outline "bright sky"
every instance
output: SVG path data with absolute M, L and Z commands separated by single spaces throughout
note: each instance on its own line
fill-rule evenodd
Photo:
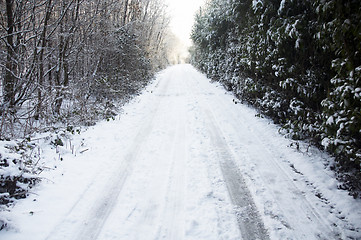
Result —
M 165 0 L 169 7 L 171 18 L 172 16 L 171 28 L 175 35 L 187 46 L 191 46 L 191 41 L 189 38 L 193 24 L 194 18 L 195 13 L 199 10 L 200 6 L 203 6 L 205 0 Z

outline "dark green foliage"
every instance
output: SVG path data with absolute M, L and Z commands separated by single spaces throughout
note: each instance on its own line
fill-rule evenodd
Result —
M 62 140 L 63 139 L 57 138 L 53 141 L 52 140 L 52 144 L 55 146 L 64 146 L 64 144 Z
M 30 176 L 32 174 L 20 174 L 18 175 L 0 175 L 0 205 L 7 204 L 11 203 L 13 199 L 17 199 L 26 198 L 28 191 L 35 183 L 39 181 L 39 178 Z M 10 160 L 12 165 L 18 166 L 19 172 L 26 173 L 30 173 L 26 167 L 26 163 L 22 163 L 21 160 L 16 159 L 12 160 L 6 159 L 1 158 L 0 154 L 0 168 L 9 167 Z
M 197 14 L 192 34 L 194 45 L 192 51 L 192 63 L 212 79 L 222 82 L 227 89 L 231 90 L 242 100 L 255 106 L 281 126 L 294 139 L 308 139 L 318 146 L 323 147 L 335 155 L 338 166 L 339 178 L 344 180 L 346 188 L 356 195 L 360 190 L 361 128 L 361 3 L 357 0 L 304 0 L 300 1 L 286 0 L 213 0 Z

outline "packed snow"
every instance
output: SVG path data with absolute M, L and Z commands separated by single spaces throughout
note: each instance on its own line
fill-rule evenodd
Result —
M 241 104 L 218 83 L 210 83 L 207 78 L 189 65 L 175 65 L 161 72 L 150 86 L 139 96 L 124 107 L 122 113 L 114 120 L 102 122 L 78 134 L 70 135 L 63 146 L 54 147 L 43 144 L 41 151 L 41 164 L 48 167 L 40 175 L 42 181 L 32 189 L 28 198 L 18 201 L 13 207 L 1 212 L 1 218 L 8 222 L 7 228 L 0 232 L 0 239 L 15 240 L 111 239 L 325 239 L 361 239 L 361 201 L 353 198 L 345 191 L 338 189 L 334 174 L 329 168 L 330 156 L 305 143 L 292 141 L 279 134 L 279 127 L 262 117 L 253 109 Z

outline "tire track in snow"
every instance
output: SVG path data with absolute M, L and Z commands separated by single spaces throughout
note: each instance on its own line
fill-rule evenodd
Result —
M 217 122 L 214 117 L 213 113 L 209 110 L 211 108 L 208 102 L 202 97 L 197 100 L 201 114 L 201 115 L 205 117 L 206 127 L 208 131 L 213 149 L 216 153 L 221 172 L 223 176 L 234 210 L 238 226 L 243 240 L 266 240 L 270 239 L 249 190 L 239 170 L 234 161 L 234 157 Z M 193 98 L 196 95 L 209 96 L 216 97 L 213 93 L 196 92 L 193 86 L 189 85 L 188 89 L 192 91 Z M 201 90 L 200 83 L 197 79 L 193 79 L 196 83 L 197 87 Z M 223 105 L 220 109 L 223 109 Z
M 122 188 L 128 177 L 132 172 L 133 166 L 136 161 L 142 146 L 148 139 L 151 132 L 152 132 L 154 119 L 158 112 L 161 101 L 161 97 L 157 96 L 153 101 L 154 105 L 153 109 L 150 113 L 150 115 L 145 116 L 135 138 L 133 139 L 132 144 L 120 164 L 113 166 L 112 174 L 107 182 L 104 190 L 99 191 L 99 187 L 95 180 L 91 182 L 71 209 L 67 216 L 49 235 L 46 239 L 48 240 L 57 239 L 67 239 L 70 234 L 75 235 L 73 239 L 82 240 L 95 240 L 99 235 L 107 219 L 115 205 Z M 89 200 L 88 195 L 93 195 L 94 191 L 99 193 L 99 197 L 95 200 L 89 213 L 85 218 L 83 217 L 83 221 L 78 230 L 75 232 L 69 234 L 69 229 L 74 228 L 72 219 L 77 219 L 73 216 L 79 216 L 85 210 L 81 208 L 83 204 Z M 160 94 L 165 93 L 169 85 L 169 81 L 165 81 L 164 85 L 159 87 Z M 116 150 L 114 154 L 118 154 Z
M 266 140 L 261 138 L 262 134 L 259 129 L 252 129 L 256 132 L 254 134 L 245 134 L 251 130 L 249 128 L 249 123 L 255 120 L 249 118 L 245 119 L 242 115 L 237 115 L 235 105 L 228 101 L 223 97 L 219 98 L 216 93 L 210 97 L 208 97 L 202 93 L 205 97 L 201 106 L 207 106 L 206 102 L 210 105 L 205 109 L 215 109 L 215 113 L 222 114 L 217 116 L 217 120 L 222 120 L 225 124 L 229 124 L 234 133 L 243 133 L 247 136 L 253 136 L 252 140 L 242 138 L 242 134 L 237 134 L 237 147 L 240 142 L 242 146 L 241 156 L 244 160 L 254 162 L 266 162 L 269 167 L 269 171 L 275 173 L 284 186 L 286 191 L 292 191 L 289 193 L 294 195 L 294 199 L 289 199 L 286 204 L 278 199 L 278 193 L 272 187 L 270 194 L 274 200 L 270 204 L 274 204 L 279 211 L 274 213 L 266 210 L 269 206 L 265 206 L 265 214 L 280 222 L 281 227 L 287 228 L 288 234 L 291 234 L 294 239 L 302 238 L 303 234 L 309 232 L 310 230 L 314 232 L 317 239 L 334 239 L 338 236 L 341 237 L 336 229 L 332 230 L 335 226 L 331 227 L 332 223 L 329 222 L 317 209 L 313 207 L 307 196 L 303 195 L 299 187 L 294 183 L 294 179 L 284 168 L 278 161 L 279 153 L 277 153 L 277 147 L 273 146 L 272 142 L 266 142 Z M 239 168 L 236 163 L 232 161 L 232 164 L 223 164 L 222 171 L 229 169 L 230 175 L 237 176 L 238 173 L 231 173 Z M 262 181 L 261 185 L 265 186 L 269 185 L 268 181 L 268 177 L 258 173 Z M 293 212 L 295 213 L 300 211 L 300 209 L 304 209 L 301 214 L 301 219 L 295 219 L 289 214 Z M 249 152 L 249 147 L 256 148 L 259 153 L 256 157 Z M 212 118 L 217 130 L 217 124 L 214 117 L 209 116 L 215 114 L 208 110 L 208 120 Z M 229 154 L 234 153 L 227 145 L 229 132 L 227 132 L 227 141 L 223 140 L 229 149 Z M 221 129 L 218 125 L 218 130 L 220 130 L 220 136 L 224 136 Z M 249 177 L 253 179 L 252 173 L 246 172 Z M 305 222 L 312 223 L 306 228 Z M 248 191 L 251 200 L 253 195 Z M 257 174 L 257 166 L 253 170 Z M 229 117 L 225 119 L 222 118 L 223 115 Z M 221 108 L 223 111 L 216 111 Z M 232 182 L 231 178 L 228 182 Z M 218 150 L 218 155 L 221 155 Z M 291 205 L 289 203 L 294 201 Z M 189 89 L 193 89 L 191 86 Z M 202 87 L 197 88 L 202 89 Z
M 91 240 L 97 238 L 107 218 L 111 212 L 115 204 L 120 193 L 127 178 L 132 172 L 133 165 L 136 161 L 139 154 L 139 150 L 144 142 L 146 142 L 152 129 L 154 114 L 148 124 L 143 125 L 133 142 L 133 144 L 126 155 L 122 164 L 118 169 L 119 174 L 111 179 L 108 184 L 109 184 L 109 188 L 103 191 L 103 195 L 93 207 L 93 211 L 91 213 L 87 218 L 87 220 L 78 235 L 76 239 L 80 240 L 87 239 Z
M 244 180 L 235 163 L 231 152 L 220 129 L 217 124 L 212 113 L 207 108 L 204 115 L 208 117 L 208 123 L 211 141 L 218 156 L 220 165 L 226 184 L 231 200 L 235 208 L 237 221 L 241 232 L 242 238 L 245 240 L 255 240 L 260 239 L 265 240 L 269 239 L 269 237 L 262 221 L 260 217 L 255 204 Z
M 146 123 L 142 125 L 125 157 L 121 166 L 115 173 L 114 178 L 109 181 L 110 188 L 104 192 L 104 197 L 98 201 L 98 202 L 95 206 L 94 210 L 88 218 L 89 220 L 79 233 L 76 239 L 80 240 L 87 239 L 91 240 L 96 239 L 101 231 L 106 220 L 114 206 L 119 195 L 127 178 L 132 172 L 133 165 L 136 161 L 143 144 L 148 140 L 149 136 L 152 131 L 155 117 L 157 115 L 162 98 L 158 96 L 155 100 L 155 105 L 154 109 L 151 113 L 151 116 L 147 116 L 143 122 Z M 165 81 L 164 86 L 161 87 L 160 92 L 162 93 L 166 93 L 169 85 L 169 81 Z
M 180 105 L 178 105 L 176 128 L 175 138 L 174 139 L 171 146 L 172 150 L 171 156 L 172 164 L 169 176 L 170 176 L 167 194 L 167 199 L 163 215 L 163 224 L 158 233 L 157 239 L 175 240 L 180 239 L 184 239 L 184 215 L 185 175 L 185 164 L 187 157 L 187 153 L 186 149 L 187 145 L 186 140 L 186 116 L 185 103 L 183 100 Z M 179 79 L 177 79 L 177 85 L 176 92 L 172 93 L 169 97 L 181 98 L 183 99 L 184 97 L 181 91 L 182 87 L 180 85 Z
M 213 159 L 206 160 L 206 169 L 208 177 L 208 181 L 211 187 L 211 191 L 207 193 L 207 198 L 215 198 L 215 192 L 217 201 L 214 205 L 214 210 L 216 214 L 217 224 L 217 231 L 216 229 L 217 239 L 242 239 L 241 230 L 238 221 L 237 213 L 235 205 L 230 197 L 230 194 L 220 166 L 220 157 L 217 156 L 218 151 L 213 151 L 214 147 L 211 142 L 207 142 L 203 150 L 215 154 L 216 156 L 207 156 Z M 203 81 L 196 77 L 192 68 L 188 73 L 185 83 L 190 94 L 190 101 L 193 106 L 193 110 L 197 113 L 195 118 L 201 125 L 200 129 L 202 133 L 200 137 L 202 142 L 206 140 L 210 140 L 209 119 L 206 115 L 204 109 L 209 109 L 208 105 L 203 98 L 207 96 L 214 96 L 213 92 L 204 92 L 201 83 Z M 234 234 L 231 238 L 227 233 L 230 227 L 234 229 Z M 228 201 L 223 203 L 222 193 L 226 194 L 229 198 Z
M 270 169 L 274 169 L 278 174 L 278 178 L 282 179 L 283 184 L 287 185 L 286 189 L 292 191 L 292 193 L 297 195 L 297 201 L 301 202 L 302 211 L 305 216 L 303 220 L 308 220 L 315 229 L 315 237 L 325 240 L 332 239 L 340 239 L 340 233 L 338 227 L 332 223 L 327 220 L 317 209 L 313 207 L 311 202 L 305 194 L 295 183 L 294 179 L 277 160 L 277 156 L 281 155 L 275 151 L 276 147 L 272 148 L 272 143 L 268 143 L 264 140 L 260 138 L 260 132 L 256 129 L 257 134 L 255 134 L 255 138 L 258 142 L 260 147 L 259 148 L 263 150 L 262 154 L 266 155 L 263 159 L 267 162 Z M 289 223 L 289 226 L 300 233 L 311 230 L 308 228 L 301 228 L 297 223 L 300 221 L 295 221 L 288 218 L 287 220 L 286 227 Z M 279 206 L 284 209 L 288 209 L 287 212 L 297 211 L 297 204 L 289 204 L 286 206 L 279 203 Z M 267 182 L 264 176 L 260 176 L 263 178 L 263 182 Z M 273 191 L 273 196 L 277 195 L 277 193 Z M 323 204 L 320 200 L 319 204 Z M 274 199 L 278 199 L 275 196 Z M 296 235 L 295 238 L 299 238 Z
M 295 199 L 293 204 L 282 204 L 277 197 L 278 193 L 273 189 L 270 190 L 274 200 L 273 204 L 277 205 L 280 211 L 278 215 L 274 215 L 273 218 L 278 219 L 283 226 L 292 230 L 293 238 L 298 239 L 305 233 L 311 230 L 315 232 L 315 237 L 318 239 L 337 239 L 341 237 L 338 227 L 327 220 L 317 209 L 313 207 L 307 196 L 303 195 L 301 189 L 295 184 L 294 180 L 284 168 L 278 159 L 282 155 L 276 151 L 277 147 L 271 142 L 266 142 L 266 138 L 261 138 L 262 134 L 259 129 L 251 128 L 253 134 L 244 134 L 248 136 L 252 135 L 255 141 L 252 145 L 253 148 L 257 148 L 260 156 L 262 156 L 262 161 L 266 162 L 269 170 L 277 174 L 277 178 L 287 187 L 283 189 L 290 191 L 298 196 Z M 213 103 L 227 108 L 228 115 L 232 115 L 232 119 L 238 120 L 228 122 L 236 132 L 250 131 L 248 123 L 254 121 L 254 119 L 246 118 L 242 115 L 236 115 L 235 111 L 231 107 L 230 103 L 225 101 L 225 97 L 221 99 L 224 101 L 214 101 Z M 294 219 L 293 217 L 289 217 L 284 213 L 299 212 L 299 208 L 302 208 L 301 214 L 305 216 L 301 219 Z M 243 150 L 244 157 L 250 159 L 256 157 L 251 155 L 248 150 L 249 146 Z M 264 184 L 264 187 L 269 179 L 261 174 L 258 174 Z M 300 221 L 309 221 L 310 225 L 309 228 L 305 228 L 304 224 L 300 224 Z M 243 142 L 241 138 L 238 142 Z M 254 171 L 258 171 L 256 167 Z M 276 213 L 270 213 L 271 215 Z

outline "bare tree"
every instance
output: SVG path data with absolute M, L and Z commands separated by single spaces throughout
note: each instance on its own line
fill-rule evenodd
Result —
M 14 11 L 14 0 L 6 0 L 6 15 L 7 27 L 6 25 L 7 33 L 5 42 L 6 48 L 6 57 L 5 70 L 5 74 L 3 82 L 3 87 L 4 95 L 3 104 L 10 109 L 14 108 L 15 100 L 15 80 L 17 75 L 16 62 L 16 56 L 15 36 L 14 32 L 15 28 L 14 25 L 15 20 Z
M 46 126 L 52 122 L 62 120 L 66 125 L 70 121 L 74 121 L 76 115 L 85 121 L 89 120 L 88 114 L 97 114 L 106 110 L 90 110 L 104 105 L 104 109 L 109 102 L 124 98 L 137 92 L 150 78 L 154 71 L 168 64 L 167 55 L 168 18 L 165 5 L 159 0 L 5 0 L 0 2 L 0 59 L 2 91 L 1 96 L 1 106 L 0 139 L 11 132 L 22 131 L 26 134 L 37 129 L 33 127 Z

